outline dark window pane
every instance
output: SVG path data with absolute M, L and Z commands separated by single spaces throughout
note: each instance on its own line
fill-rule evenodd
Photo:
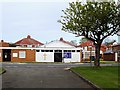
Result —
M 77 52 L 80 52 L 80 50 L 77 50 Z
M 36 50 L 36 52 L 40 52 L 40 50 Z
M 62 50 L 55 50 L 55 52 L 62 52 Z
M 41 52 L 45 52 L 45 50 L 41 50 Z
M 64 50 L 64 52 L 67 52 L 67 50 Z
M 53 50 L 50 50 L 50 52 L 53 52 Z
M 72 50 L 72 52 L 75 52 L 75 50 Z
M 71 52 L 71 50 L 68 50 L 68 52 Z

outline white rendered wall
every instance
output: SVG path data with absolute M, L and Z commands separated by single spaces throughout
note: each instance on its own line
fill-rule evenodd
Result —
M 115 53 L 115 61 L 119 61 L 116 59 L 118 59 L 118 55 L 119 54 Z
M 81 52 L 74 52 L 76 53 L 72 53 L 72 62 L 80 62 L 81 61 L 80 58 L 81 60 L 80 53 Z
M 54 62 L 54 53 L 52 52 L 36 52 L 36 62 Z
M 77 52 L 77 50 L 81 50 L 81 48 L 75 48 L 67 47 L 69 48 L 65 47 L 61 48 L 62 47 L 56 47 L 52 48 L 48 47 L 50 48 L 46 47 L 46 48 L 43 47 L 36 50 L 40 50 L 40 52 L 37 52 L 36 53 L 36 62 L 54 62 L 54 52 L 55 54 L 54 50 L 62 50 L 62 57 L 64 57 L 64 50 L 75 50 L 75 52 L 71 52 L 71 58 L 63 58 L 63 62 L 80 62 L 81 60 L 80 61 L 81 57 L 80 54 L 81 56 L 80 52 Z M 53 52 L 41 52 L 42 50 L 53 50 Z
M 36 62 L 54 62 L 54 53 L 52 52 L 36 52 Z M 71 58 L 64 58 L 63 62 L 67 63 L 72 62 L 80 62 L 81 61 L 80 58 L 80 52 L 71 52 L 72 56 L 71 54 Z
M 66 63 L 73 62 L 80 62 L 81 61 L 80 58 L 80 52 L 71 52 L 71 58 L 64 58 L 64 62 Z

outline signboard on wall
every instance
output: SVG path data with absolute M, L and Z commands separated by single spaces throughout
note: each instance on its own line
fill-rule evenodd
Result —
M 64 52 L 64 58 L 71 58 L 71 52 Z

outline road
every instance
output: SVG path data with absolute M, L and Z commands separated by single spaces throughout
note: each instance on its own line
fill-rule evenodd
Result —
M 90 66 L 90 64 L 88 63 L 73 63 L 75 64 L 67 63 L 60 63 L 54 64 L 56 63 L 50 64 L 49 64 L 41 63 L 43 64 L 39 63 L 2 63 L 2 66 L 5 67 L 39 67 L 40 68 L 41 67 L 46 68 L 50 67 L 48 68 L 52 67 L 56 67 L 63 68 L 67 67 L 68 68 L 82 66 Z
M 3 65 L 2 66 L 8 71 L 2 75 L 2 88 L 81 88 L 81 89 L 82 90 L 82 88 L 90 88 L 93 90 L 92 87 L 85 82 L 80 78 L 74 74 L 70 71 L 69 72 L 68 68 L 77 66 L 81 66 L 83 64 L 36 64 L 28 63 L 30 64 L 22 63 L 3 63 Z M 86 65 L 88 65 L 87 63 Z

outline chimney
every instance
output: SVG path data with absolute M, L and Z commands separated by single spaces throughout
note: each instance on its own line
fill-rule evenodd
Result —
M 1 42 L 4 42 L 4 40 L 1 40 Z
M 31 38 L 30 34 L 29 36 L 28 34 L 27 38 Z
M 61 36 L 60 41 L 63 41 L 63 38 Z

